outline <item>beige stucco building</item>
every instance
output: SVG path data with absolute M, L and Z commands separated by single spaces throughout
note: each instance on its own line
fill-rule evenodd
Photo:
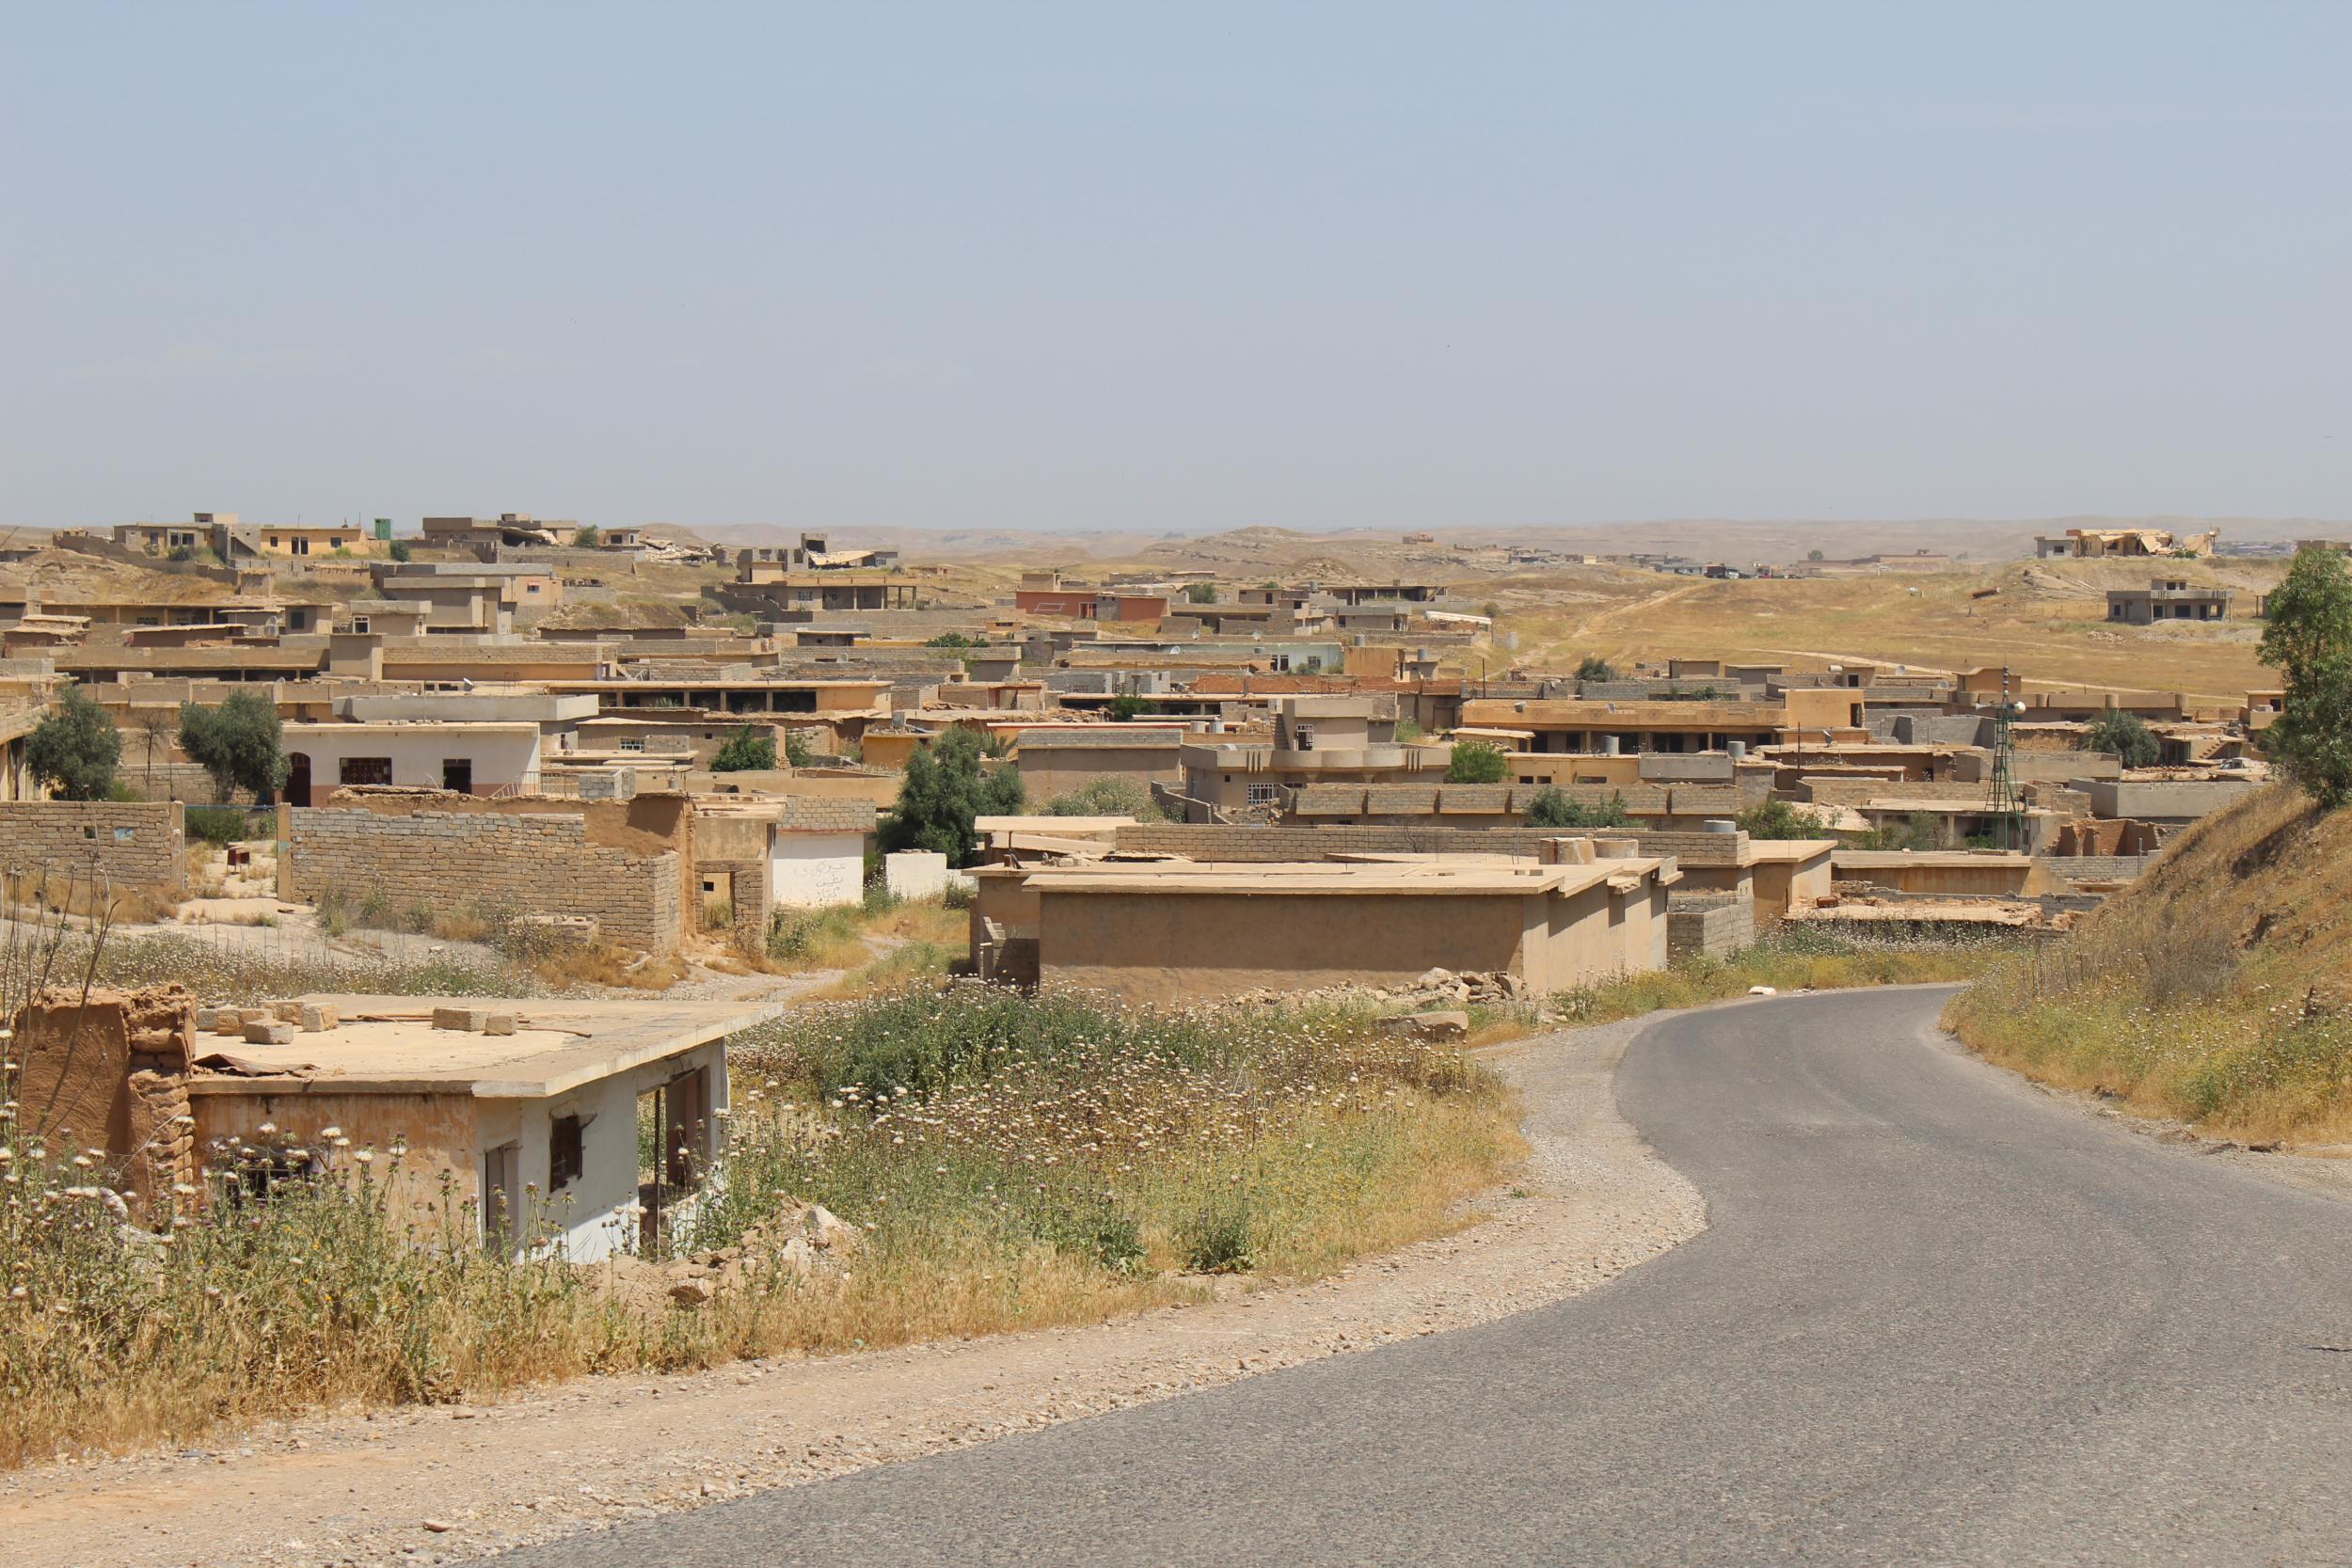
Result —
M 1638 855 L 1624 840 L 1571 840 L 1573 863 L 1529 865 L 1455 859 L 1355 864 L 1319 863 L 1095 863 L 1034 869 L 983 869 L 974 911 L 975 965 L 981 973 L 1025 980 L 1025 958 L 1008 968 L 993 951 L 1034 942 L 1036 981 L 1042 990 L 1105 992 L 1131 1003 L 1175 1006 L 1266 990 L 1404 986 L 1431 968 L 1514 974 L 1531 993 L 1547 994 L 1666 964 L 1666 896 L 1677 875 L 1671 860 Z

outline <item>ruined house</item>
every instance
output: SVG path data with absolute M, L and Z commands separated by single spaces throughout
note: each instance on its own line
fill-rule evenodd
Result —
M 546 1249 L 591 1261 L 633 1243 L 646 1228 L 691 1208 L 717 1151 L 727 1101 L 726 1041 L 772 1011 L 725 1005 L 631 1001 L 485 1001 L 389 996 L 310 995 L 261 1007 L 199 1008 L 191 993 L 174 984 L 140 991 L 46 992 L 18 1015 L 19 1097 L 27 1131 L 103 1156 L 95 1164 L 138 1213 L 179 1187 L 185 1206 L 267 1201 L 277 1184 L 300 1176 L 361 1170 L 385 1183 L 391 1220 L 439 1237 L 457 1225 L 501 1255 Z

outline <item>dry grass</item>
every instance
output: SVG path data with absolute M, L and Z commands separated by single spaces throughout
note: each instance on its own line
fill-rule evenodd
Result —
M 1975 939 L 1936 941 L 1832 932 L 1788 925 L 1727 960 L 1702 957 L 1678 960 L 1664 970 L 1627 976 L 1554 998 L 1554 1015 L 1577 1024 L 1592 1024 L 1740 997 L 1760 984 L 1783 992 L 1972 980 L 2018 952 L 2017 940 L 1995 933 Z
M 592 986 L 632 990 L 660 991 L 668 990 L 690 973 L 690 964 L 679 956 L 656 957 L 601 941 L 594 943 L 551 945 L 530 954 L 521 961 L 544 984 L 562 990 Z
M 2217 1134 L 2258 1141 L 2342 1142 L 2352 1138 L 2352 811 L 2320 816 L 2296 790 L 2278 784 L 2187 831 L 2137 885 L 2116 897 L 2061 943 L 2005 962 L 1947 1009 L 1947 1022 L 1980 1054 L 2042 1081 L 2119 1098 L 2142 1113 L 2187 1119 Z
M 2251 596 L 2273 583 L 2282 567 L 2260 563 L 2048 561 L 1949 571 L 1812 579 L 1698 581 L 1613 569 L 1593 569 L 1566 580 L 1573 593 L 1549 594 L 1506 618 L 1520 641 L 1519 660 L 1548 668 L 1572 667 L 1577 657 L 1596 653 L 1618 661 L 1674 657 L 1780 659 L 1804 666 L 1848 657 L 1952 670 L 2007 665 L 2040 682 L 2187 691 L 2235 705 L 2247 690 L 2275 686 L 2277 677 L 2255 658 L 2260 625 L 2250 619 Z M 2120 629 L 2106 623 L 2105 591 L 2111 587 L 2141 587 L 2155 574 L 2237 587 L 2243 619 L 2216 624 Z M 1971 593 L 1990 587 L 1998 594 L 1978 600 Z
M 85 1447 L 118 1447 L 333 1403 L 437 1401 L 606 1370 L 701 1368 L 743 1355 L 832 1351 L 1102 1320 L 1203 1293 L 1202 1273 L 1249 1270 L 1305 1275 L 1462 1222 L 1461 1199 L 1488 1186 L 1522 1151 L 1501 1084 L 1451 1051 L 1388 1039 L 1353 1016 L 1178 1019 L 958 987 L 810 1009 L 744 1043 L 736 1059 L 742 1095 L 725 1138 L 724 1180 L 710 1183 L 675 1243 L 685 1250 L 732 1243 L 794 1198 L 820 1201 L 863 1231 L 849 1268 L 803 1276 L 768 1267 L 697 1311 L 606 1289 L 607 1266 L 489 1259 L 469 1204 L 446 1186 L 421 1223 L 398 1225 L 387 1201 L 398 1152 L 350 1149 L 330 1127 L 285 1128 L 276 1141 L 318 1153 L 324 1174 L 278 1187 L 266 1206 L 229 1202 L 230 1173 L 260 1150 L 211 1150 L 210 1201 L 176 1191 L 176 1216 L 153 1238 L 117 1225 L 99 1185 L 107 1176 L 0 1121 L 10 1199 L 0 1210 L 0 1465 Z

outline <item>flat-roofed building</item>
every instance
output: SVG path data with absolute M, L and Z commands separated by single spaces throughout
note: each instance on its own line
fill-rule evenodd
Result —
M 2147 589 L 2116 589 L 2106 592 L 2107 620 L 2116 624 L 2144 626 L 2166 621 L 2218 621 L 2227 619 L 2234 594 L 2226 587 L 2193 584 L 2179 578 L 2155 578 Z
M 1511 975 L 1530 994 L 1542 995 L 1664 965 L 1667 958 L 1667 897 L 1677 874 L 1671 860 L 1637 855 L 1624 840 L 1584 841 L 1590 860 L 1578 863 L 1521 865 L 1502 863 L 1116 863 L 984 873 L 974 911 L 975 966 L 981 974 L 1005 973 L 996 951 L 1033 941 L 1036 979 L 1042 990 L 1105 992 L 1140 1005 L 1179 1006 L 1255 991 L 1405 986 L 1431 968 Z

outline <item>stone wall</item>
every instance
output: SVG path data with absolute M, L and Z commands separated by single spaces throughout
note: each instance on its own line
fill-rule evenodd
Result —
M 87 878 L 94 867 L 114 888 L 152 888 L 177 895 L 186 891 L 183 808 L 177 802 L 81 802 L 51 800 L 0 802 L 0 866 L 15 872 L 46 872 Z
M 1753 900 L 1735 896 L 1715 897 L 1677 895 L 1670 899 L 1667 919 L 1670 959 L 1678 960 L 1698 954 L 1724 958 L 1753 944 L 1755 938 Z
M 397 911 L 420 906 L 439 910 L 502 909 L 518 912 L 593 917 L 605 936 L 645 951 L 667 955 L 678 946 L 681 928 L 680 862 L 675 851 L 645 855 L 591 843 L 581 816 L 423 811 L 397 816 L 353 807 L 292 809 L 286 887 L 291 896 L 310 901 L 332 889 L 356 903 L 379 895 Z

